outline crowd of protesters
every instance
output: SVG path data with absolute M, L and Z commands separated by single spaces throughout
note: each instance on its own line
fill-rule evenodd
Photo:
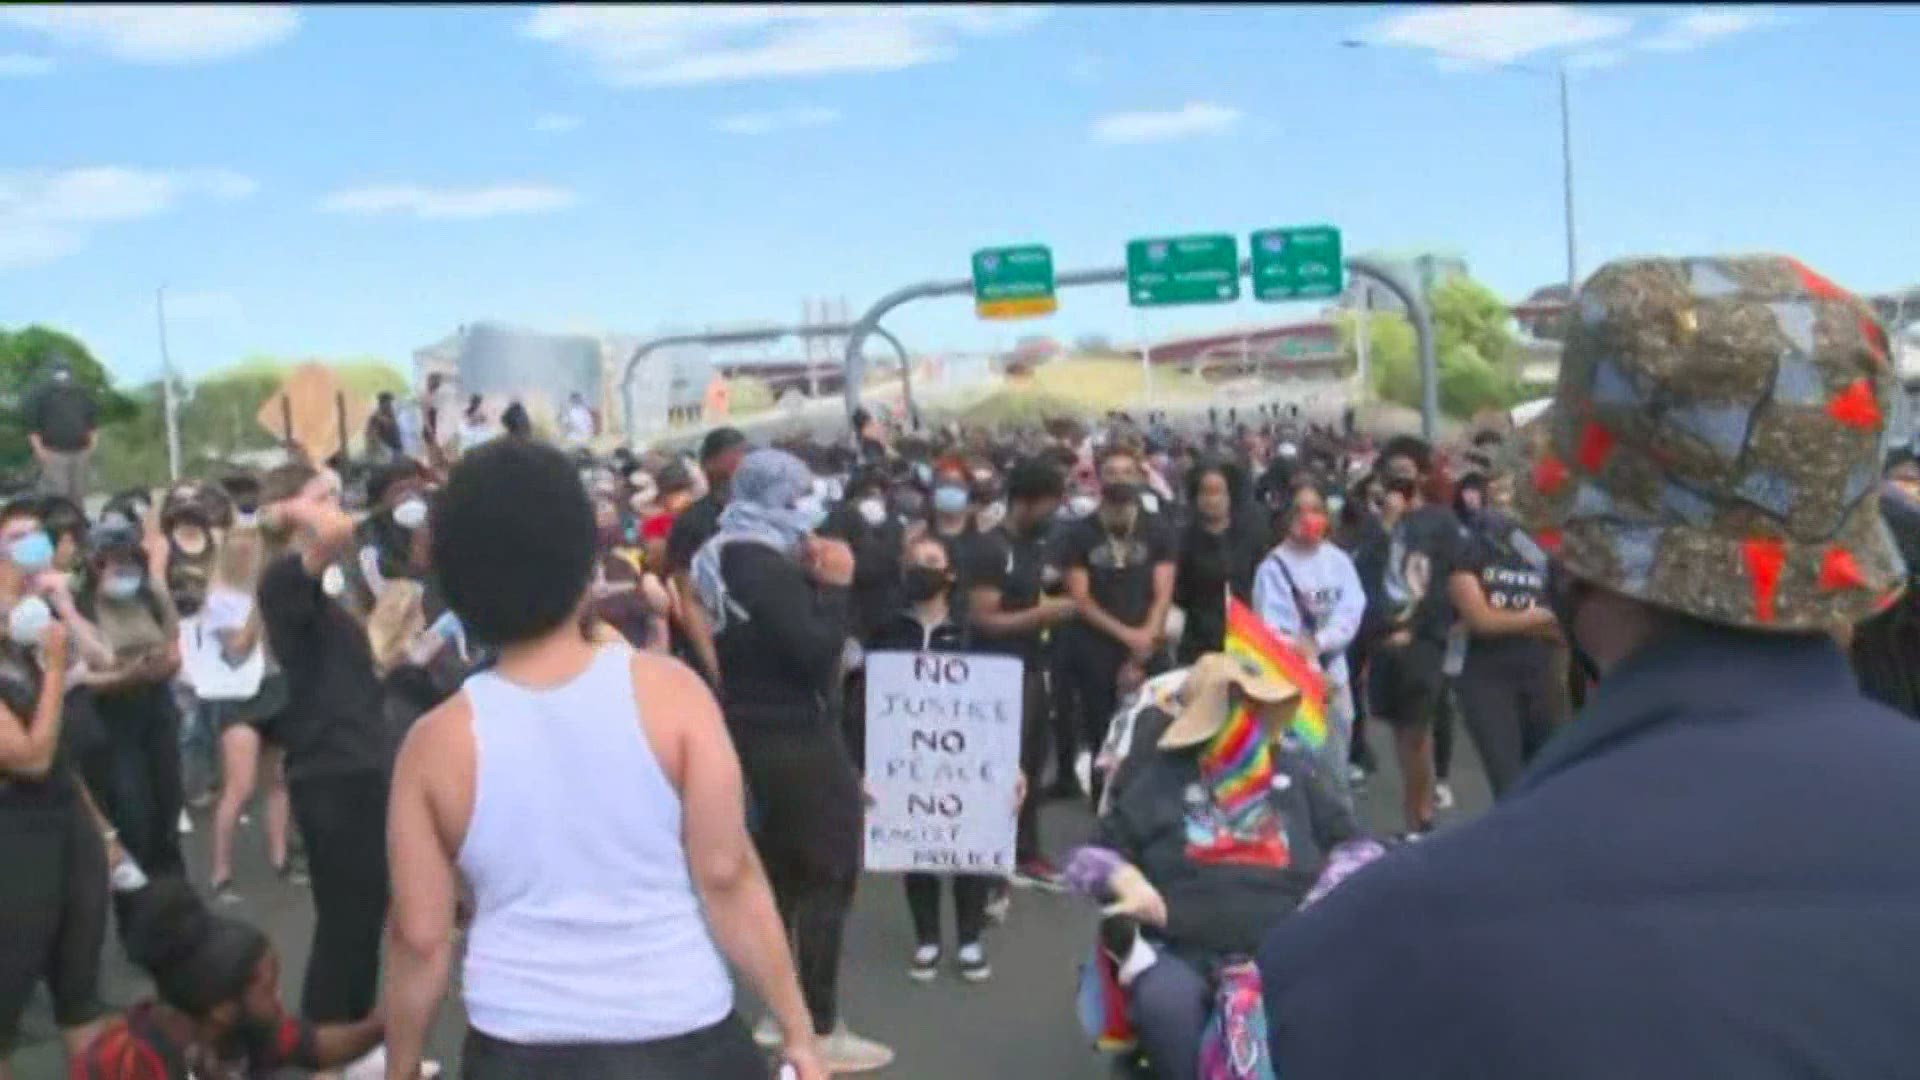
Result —
M 426 1031 L 461 967 L 467 1077 L 764 1077 L 769 1050 L 805 1079 L 885 1067 L 893 1051 L 849 1028 L 838 993 L 843 937 L 862 867 L 865 654 L 878 650 L 994 652 L 1025 662 L 1014 875 L 905 878 L 911 979 L 991 979 L 987 939 L 1013 888 L 1067 890 L 1039 809 L 1049 800 L 1102 800 L 1110 722 L 1150 679 L 1192 665 L 1210 694 L 1279 701 L 1285 693 L 1218 666 L 1232 599 L 1242 602 L 1325 678 L 1329 740 L 1311 760 L 1289 745 L 1281 770 L 1301 785 L 1279 812 L 1311 815 L 1316 838 L 1281 889 L 1297 906 L 1330 852 L 1359 835 L 1355 804 L 1378 764 L 1366 719 L 1386 730 L 1398 769 L 1399 839 L 1423 847 L 1448 807 L 1455 740 L 1470 737 L 1500 803 L 1538 786 L 1535 767 L 1575 708 L 1630 648 L 1594 622 L 1634 549 L 1584 549 L 1587 591 L 1565 584 L 1525 500 L 1556 496 L 1568 467 L 1499 424 L 1446 447 L 1318 423 L 1266 405 L 1174 422 L 1158 413 L 1012 429 L 899 430 L 863 412 L 847 445 L 788 439 L 761 448 L 730 427 L 708 431 L 694 455 L 588 451 L 594 418 L 571 402 L 562 450 L 536 437 L 523 407 L 497 433 L 434 379 L 413 424 L 384 399 L 367 431 L 372 463 L 349 476 L 310 461 L 115 497 L 91 517 L 69 459 L 86 439 L 41 447 L 49 488 L 0 508 L 0 707 L 0 1078 L 34 988 L 49 989 L 76 1077 L 157 1080 L 290 1065 L 407 1079 L 425 1072 Z M 297 1018 L 277 1000 L 278 957 L 258 932 L 225 915 L 255 798 L 266 865 L 313 892 L 313 936 Z M 1157 847 L 1190 767 L 1140 768 L 1100 837 L 1139 865 L 1127 910 L 1166 921 L 1163 876 L 1192 870 L 1193 850 Z M 1170 965 L 1140 984 L 1143 1040 L 1157 1076 L 1191 1076 L 1215 950 L 1161 937 Z M 1866 693 L 1913 715 L 1920 649 L 1911 602 L 1889 591 L 1842 634 Z M 1920 551 L 1920 460 L 1876 442 L 1861 493 L 1879 491 L 1871 526 Z M 154 980 L 156 1000 L 107 1021 L 96 992 L 109 923 Z M 1295 978 L 1269 979 L 1276 1048 L 1328 1006 Z M 179 836 L 199 803 L 211 804 L 212 870 L 191 883 Z M 1217 933 L 1250 955 L 1267 921 L 1222 896 Z M 1562 453 L 1595 476 L 1614 443 L 1583 428 L 1565 436 Z M 1301 972 L 1338 964 L 1295 936 L 1274 949 Z M 1827 555 L 1819 589 L 1887 571 Z M 734 972 L 769 1009 L 756 1027 L 735 1013 Z M 1181 715 L 1156 745 L 1197 746 L 1206 722 Z M 1341 1059 L 1319 1034 L 1294 1042 L 1304 1069 Z M 1352 934 L 1417 932 L 1406 912 Z M 1736 626 L 1709 594 L 1687 614 Z M 1326 905 L 1337 929 L 1372 900 Z M 1615 604 L 1612 614 L 1654 634 L 1649 617 Z M 951 955 L 940 916 L 947 896 L 955 912 Z M 1569 499 L 1643 498 L 1641 486 Z M 1206 889 L 1271 889 L 1243 876 Z

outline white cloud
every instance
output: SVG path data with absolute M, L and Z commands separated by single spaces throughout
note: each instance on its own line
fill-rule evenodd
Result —
M 746 136 L 756 136 L 789 130 L 820 127 L 837 122 L 841 115 L 838 110 L 821 107 L 800 107 L 787 109 L 734 114 L 721 118 L 715 125 L 716 129 L 725 133 Z
M 473 219 L 554 212 L 575 205 L 578 196 L 571 190 L 547 184 L 521 183 L 464 188 L 430 188 L 412 185 L 369 186 L 338 191 L 326 196 L 319 206 L 324 212 L 363 215 L 401 214 L 422 219 Z
M 0 22 L 44 35 L 63 45 L 101 53 L 123 61 L 147 64 L 186 64 L 227 59 L 276 44 L 292 35 L 300 24 L 300 14 L 290 6 L 265 4 L 75 5 L 8 5 L 0 8 Z
M 582 124 L 581 118 L 572 115 L 560 114 L 548 114 L 538 117 L 533 126 L 535 131 L 546 133 L 567 133 L 578 129 Z
M 81 250 L 94 231 L 106 225 L 152 217 L 170 211 L 187 200 L 202 198 L 229 200 L 250 196 L 258 186 L 248 178 L 226 170 L 157 171 L 115 166 L 98 166 L 59 170 L 0 170 L 0 267 L 30 265 L 51 261 Z
M 1512 5 L 1437 6 L 1387 18 L 1366 29 L 1359 37 L 1368 44 L 1426 50 L 1454 63 L 1453 67 L 1510 63 L 1541 51 L 1591 45 L 1625 36 L 1634 26 L 1631 18 L 1565 5 Z
M 1641 43 L 1641 47 L 1649 50 L 1673 52 L 1691 51 L 1724 38 L 1777 24 L 1782 18 L 1777 12 L 1759 8 L 1724 8 L 1699 11 L 1672 18 L 1651 38 Z
M 544 6 L 527 19 L 522 33 L 587 61 L 603 81 L 618 86 L 672 86 L 899 70 L 951 59 L 962 39 L 1021 30 L 1046 17 L 1046 10 L 1032 6 L 918 6 L 859 4 Z
M 0 54 L 0 78 L 27 78 L 41 76 L 51 73 L 56 65 L 50 58 L 27 54 Z
M 1112 144 L 1137 144 L 1225 134 L 1234 128 L 1243 117 L 1239 109 L 1212 103 L 1193 102 L 1175 110 L 1114 113 L 1097 118 L 1091 131 L 1094 141 Z

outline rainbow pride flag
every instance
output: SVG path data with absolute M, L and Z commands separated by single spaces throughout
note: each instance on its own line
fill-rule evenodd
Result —
M 1250 608 L 1230 595 L 1227 599 L 1227 626 L 1223 650 L 1234 658 L 1253 663 L 1265 676 L 1283 681 L 1297 688 L 1301 694 L 1293 725 L 1295 733 L 1308 747 L 1317 750 L 1323 747 L 1328 737 L 1326 713 L 1327 689 L 1324 678 L 1307 658 L 1303 657 L 1269 628 Z

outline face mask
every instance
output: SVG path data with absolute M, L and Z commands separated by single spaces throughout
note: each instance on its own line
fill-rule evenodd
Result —
M 933 507 L 936 512 L 947 514 L 964 513 L 970 502 L 968 491 L 963 487 L 944 485 L 935 489 L 933 496 Z
M 862 520 L 870 527 L 878 527 L 886 521 L 887 511 L 884 500 L 877 497 L 870 497 L 861 500 L 856 504 L 856 508 Z
M 1004 502 L 995 501 L 979 509 L 977 516 L 978 528 L 983 531 L 990 531 L 998 527 L 1006 518 L 1007 508 Z
M 1098 498 L 1089 494 L 1077 494 L 1067 500 L 1066 509 L 1068 516 L 1075 519 L 1085 518 L 1095 512 L 1099 504 Z
M 1115 507 L 1129 506 L 1137 502 L 1141 491 L 1141 485 L 1131 482 L 1112 482 L 1103 485 L 1102 498 L 1107 505 Z
M 27 573 L 36 573 L 47 569 L 51 566 L 55 552 L 55 548 L 49 536 L 43 531 L 38 530 L 14 540 L 9 549 L 10 560 L 20 570 Z
M 139 572 L 115 572 L 106 576 L 101 585 L 102 595 L 113 600 L 123 601 L 131 599 L 138 594 L 144 579 Z
M 1328 497 L 1327 504 L 1329 514 L 1337 516 L 1344 510 L 1344 498 L 1340 496 L 1336 495 Z
M 803 527 L 809 532 L 817 530 L 826 518 L 826 505 L 816 496 L 810 494 L 800 498 L 794 505 L 793 509 L 803 523 Z
M 1328 517 L 1324 513 L 1309 512 L 1299 515 L 1294 532 L 1296 538 L 1301 542 L 1308 545 L 1314 545 L 1324 541 L 1329 527 Z
M 896 492 L 893 497 L 894 511 L 903 518 L 917 518 L 923 516 L 926 506 L 926 499 L 917 489 L 905 488 Z
M 346 589 L 346 581 L 344 573 L 338 566 L 328 566 L 321 576 L 321 585 L 323 593 L 328 597 L 336 599 L 343 595 Z
M 928 601 L 944 593 L 950 584 L 947 571 L 921 567 L 909 567 L 904 574 L 904 592 L 906 600 L 910 603 L 920 603 Z
M 913 464 L 912 469 L 912 474 L 918 484 L 925 487 L 932 483 L 932 467 L 925 462 Z
M 45 601 L 37 596 L 29 596 L 16 604 L 9 614 L 9 636 L 16 645 L 23 647 L 37 646 L 43 633 L 53 620 L 53 613 Z
M 396 506 L 392 513 L 392 518 L 397 525 L 409 531 L 417 530 L 427 523 L 428 515 L 428 507 L 424 500 L 417 498 L 408 498 Z
M 1208 495 L 1199 497 L 1196 501 L 1196 508 L 1204 518 L 1217 521 L 1224 519 L 1228 516 L 1231 508 L 1231 499 L 1225 495 Z

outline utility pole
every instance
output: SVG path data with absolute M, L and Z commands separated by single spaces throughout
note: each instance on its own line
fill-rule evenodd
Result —
M 167 443 L 169 483 L 177 483 L 181 473 L 181 453 L 178 423 L 175 375 L 168 348 L 163 285 L 156 290 L 156 304 L 159 345 L 162 369 L 163 412 Z
M 1562 61 L 1558 66 L 1559 97 L 1561 118 L 1563 153 L 1563 185 L 1568 301 L 1570 307 L 1578 287 L 1574 201 L 1573 162 L 1571 142 L 1570 99 L 1566 64 Z
M 1370 301 L 1372 289 L 1371 283 L 1363 282 L 1359 286 L 1360 302 L 1355 314 L 1355 327 L 1356 373 L 1358 384 L 1355 395 L 1359 404 L 1363 404 L 1367 401 L 1370 391 Z

